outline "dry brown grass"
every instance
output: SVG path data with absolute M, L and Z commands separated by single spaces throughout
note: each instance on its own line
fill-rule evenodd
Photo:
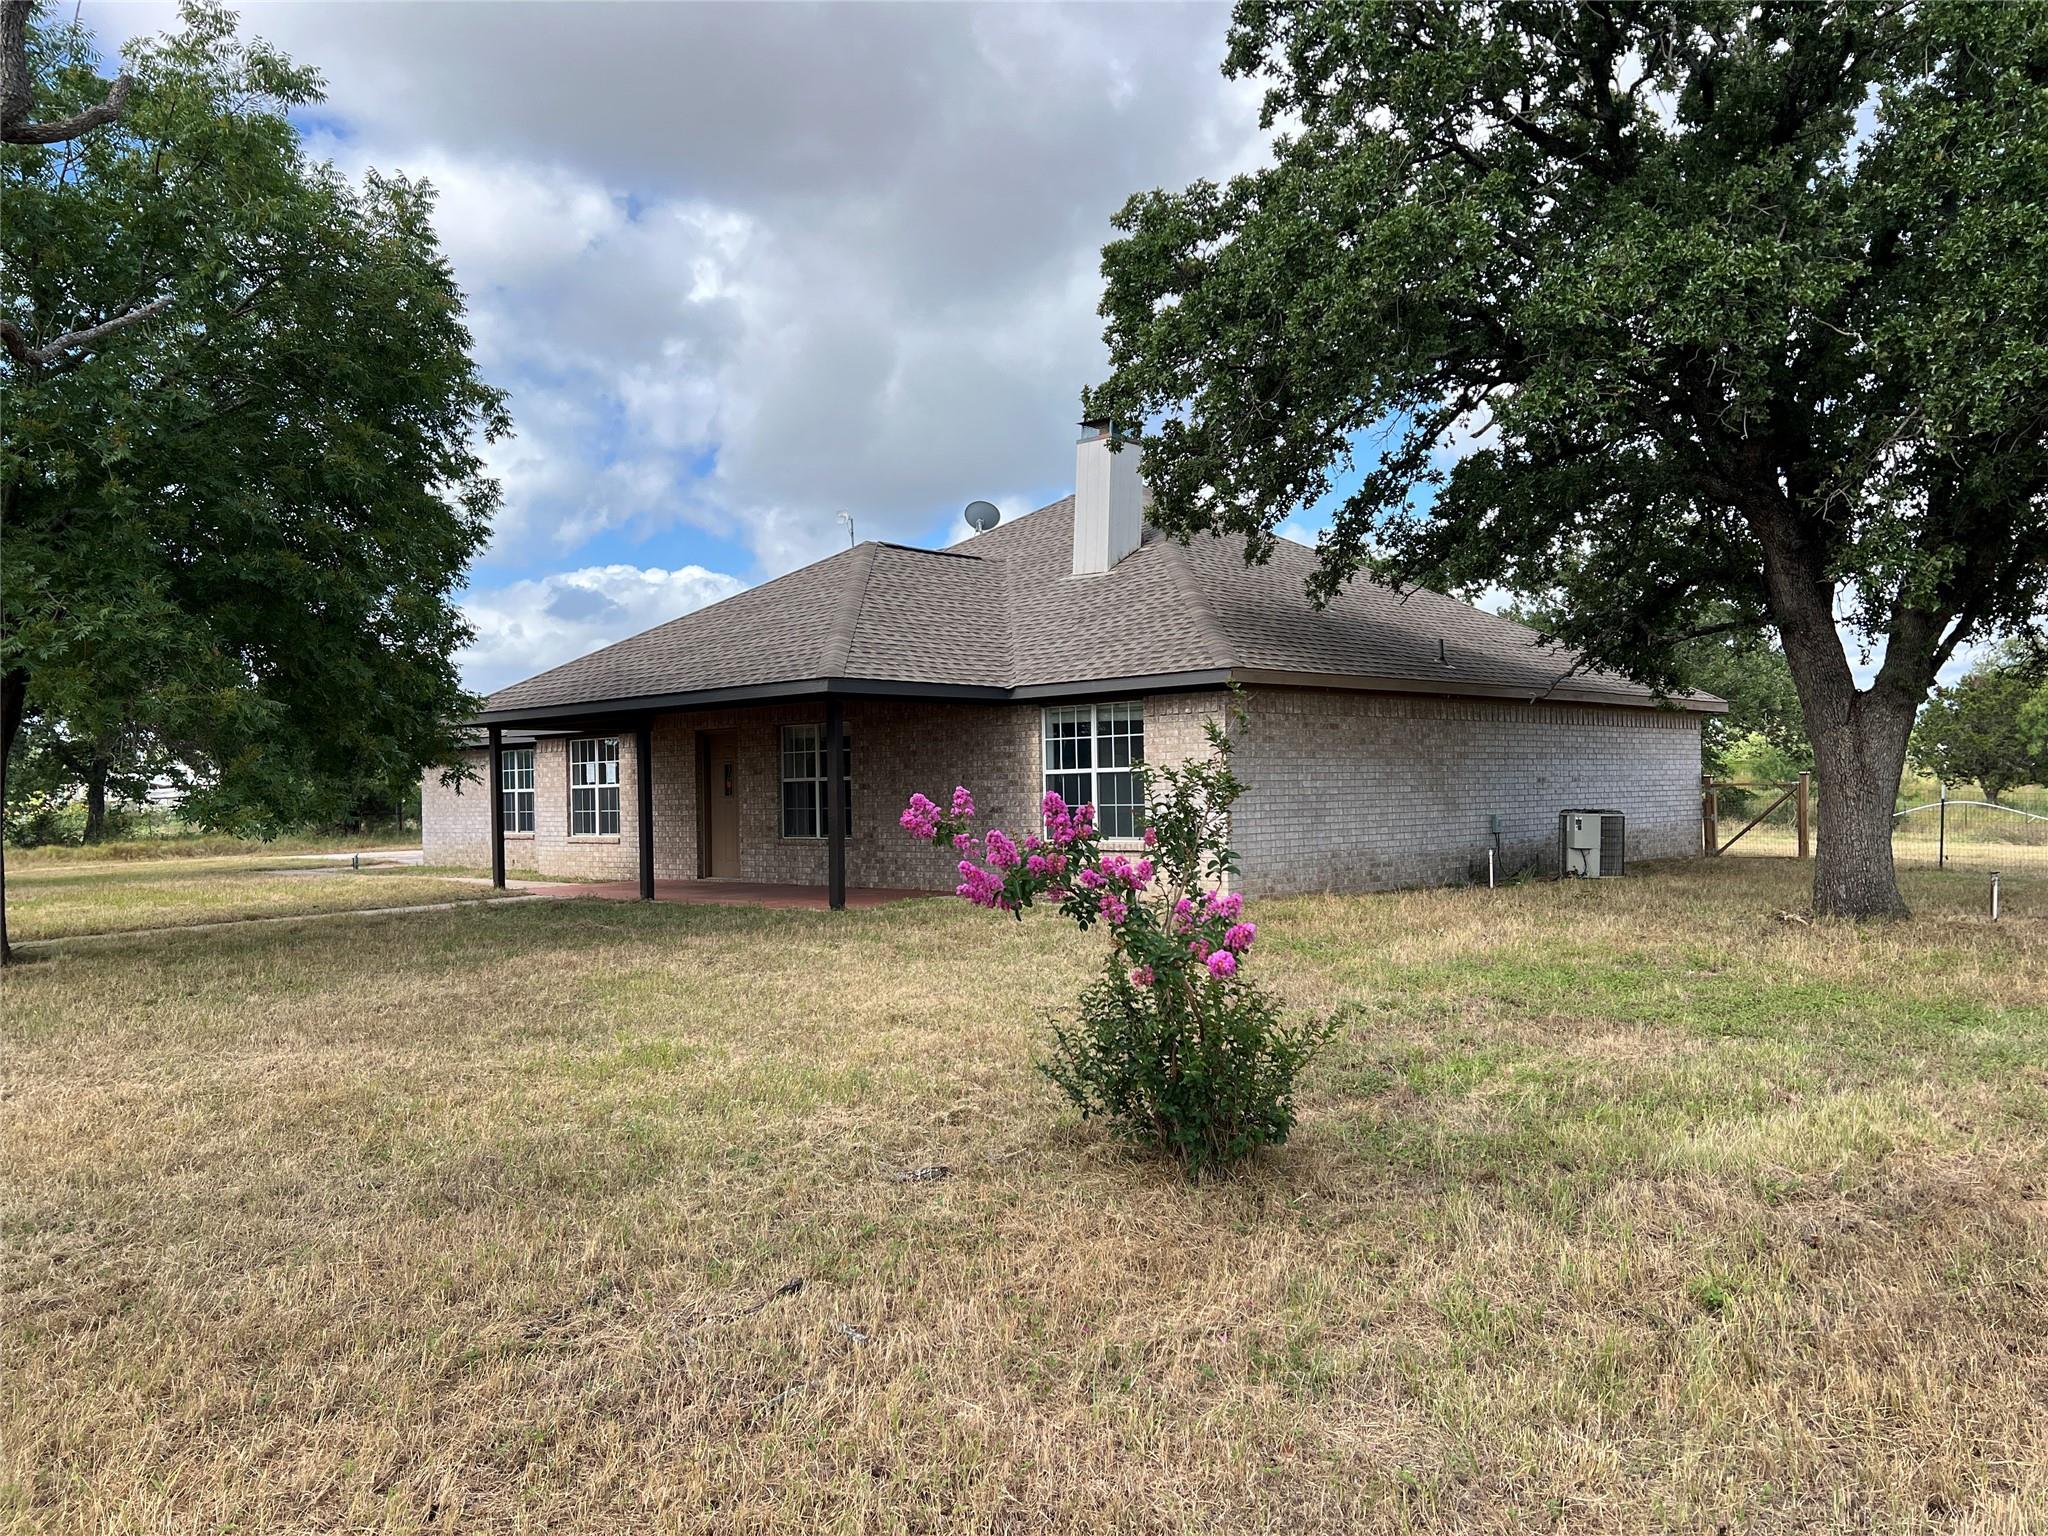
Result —
M 101 864 L 121 862 L 151 862 L 168 859 L 271 858 L 291 853 L 374 851 L 418 847 L 420 829 L 399 824 L 369 827 L 359 832 L 319 831 L 283 834 L 269 839 L 205 832 L 174 823 L 164 828 L 88 844 L 48 844 L 27 848 L 7 847 L 6 858 L 10 869 L 56 864 Z
M 2048 922 L 2048 887 L 2018 887 L 1998 928 L 1967 915 L 1976 885 L 1919 876 L 1913 925 L 1870 931 L 1792 923 L 1800 871 L 1747 860 L 1586 886 L 1262 903 L 1262 970 L 1299 1007 L 1359 1003 L 1358 1019 L 1311 1074 L 1296 1141 L 1240 1178 L 1195 1189 L 1073 1121 L 1029 1069 L 1041 1012 L 1069 998 L 1094 960 L 1048 920 L 1006 925 L 950 901 L 839 915 L 570 902 L 160 940 L 45 959 L 7 978 L 0 1516 L 22 1531 L 1112 1531 L 2035 1531 L 2048 1514 Z
M 497 893 L 473 880 L 442 878 L 404 866 L 367 864 L 359 871 L 337 864 L 272 857 L 175 858 L 147 862 L 55 863 L 8 870 L 7 890 L 11 937 L 26 941 L 264 917 L 290 916 L 489 898 Z

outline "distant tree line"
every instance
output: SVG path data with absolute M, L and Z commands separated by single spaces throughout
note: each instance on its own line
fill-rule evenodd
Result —
M 2011 788 L 2048 782 L 2048 652 L 2027 640 L 2014 640 L 2001 644 L 1953 685 L 1938 689 L 1922 710 L 1913 733 L 1910 758 L 1914 767 L 1947 785 L 1975 785 L 1992 804 Z

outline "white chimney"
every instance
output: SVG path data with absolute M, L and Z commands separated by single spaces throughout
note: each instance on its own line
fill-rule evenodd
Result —
M 1137 446 L 1127 442 L 1113 451 L 1114 433 L 1107 419 L 1083 422 L 1084 434 L 1078 443 L 1073 525 L 1073 574 L 1080 575 L 1106 572 L 1138 547 L 1142 537 L 1143 497 Z

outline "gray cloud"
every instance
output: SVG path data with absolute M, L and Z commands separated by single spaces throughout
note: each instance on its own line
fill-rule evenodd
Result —
M 1221 79 L 1224 5 L 975 5 L 247 4 L 243 24 L 326 74 L 330 99 L 313 124 L 312 147 L 351 171 L 373 166 L 428 176 L 442 192 L 438 226 L 471 304 L 481 363 L 510 392 L 519 437 L 490 450 L 507 498 L 479 583 L 560 561 L 601 532 L 696 528 L 739 543 L 759 579 L 827 552 L 844 537 L 833 513 L 852 511 L 864 536 L 922 539 L 976 496 L 1020 506 L 1069 482 L 1078 392 L 1101 374 L 1098 255 L 1114 212 L 1133 191 L 1244 167 L 1262 154 L 1254 91 Z M 83 18 L 107 39 L 169 25 L 168 8 L 87 1 Z
M 417 170 L 444 189 L 443 233 L 475 305 L 485 362 L 510 384 L 531 464 L 508 481 L 507 534 L 572 543 L 596 529 L 680 522 L 740 531 L 768 573 L 830 548 L 841 506 L 878 533 L 914 537 L 967 499 L 1057 488 L 1069 474 L 1076 395 L 1101 369 L 1098 256 L 1112 213 L 1133 190 L 1226 171 L 1257 154 L 1255 97 L 1218 74 L 1227 11 L 1220 6 L 310 5 L 250 6 L 244 24 L 325 70 L 343 135 L 321 144 L 345 165 Z M 612 428 L 648 477 L 563 473 Z M 659 497 L 649 487 L 715 452 L 717 469 L 701 493 Z

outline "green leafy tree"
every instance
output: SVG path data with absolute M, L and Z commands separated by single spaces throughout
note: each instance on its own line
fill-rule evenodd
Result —
M 2041 700 L 2048 695 L 2048 672 L 2039 656 L 2018 644 L 2008 644 L 1962 677 L 1954 686 L 1938 690 L 1923 708 L 1909 747 L 1915 767 L 1949 785 L 1973 782 L 1993 804 L 2010 787 L 2048 781 L 2048 752 L 2030 724 L 2042 714 Z
M 1767 633 L 1744 631 L 1686 642 L 1679 650 L 1676 664 L 1684 688 L 1716 695 L 1728 701 L 1727 713 L 1704 717 L 1702 724 L 1703 771 L 1716 776 L 1742 776 L 1737 763 L 1755 764 L 1767 751 L 1771 777 L 1784 777 L 1813 769 L 1813 752 L 1806 736 L 1798 692 L 1783 651 Z
M 1468 590 L 1488 582 L 1545 598 L 1564 640 L 1652 684 L 1678 686 L 1688 639 L 1775 627 L 1795 686 L 1822 793 L 1814 905 L 1828 915 L 1901 914 L 1888 827 L 1910 728 L 1938 670 L 1965 638 L 2019 628 L 2041 605 L 2048 561 L 2048 7 L 1957 4 L 1501 3 L 1455 0 L 1239 0 L 1225 71 L 1267 83 L 1266 121 L 1282 125 L 1271 166 L 1229 181 L 1134 196 L 1104 257 L 1111 376 L 1087 398 L 1089 412 L 1141 423 L 1155 521 L 1182 535 L 1209 528 L 1247 533 L 1256 559 L 1278 520 L 1329 495 L 1361 442 L 1387 445 L 1338 503 L 1312 591 L 1328 594 L 1369 563 L 1390 579 Z M 1838 625 L 1884 660 L 1859 688 Z
M 229 13 L 194 3 L 175 34 L 129 46 L 130 87 L 118 118 L 61 147 L 0 147 L 0 308 L 7 316 L 5 433 L 0 445 L 5 634 L 0 639 L 0 752 L 32 711 L 57 722 L 127 719 L 175 747 L 196 778 L 186 813 L 207 825 L 265 828 L 340 815 L 373 785 L 393 794 L 424 765 L 455 758 L 451 723 L 470 711 L 451 659 L 468 634 L 450 596 L 486 533 L 497 495 L 476 448 L 507 425 L 501 396 L 476 376 L 459 292 L 435 241 L 427 186 L 371 173 L 360 185 L 305 157 L 286 111 L 318 99 L 319 79 L 260 42 L 239 42 Z M 107 94 L 83 32 L 40 24 L 28 33 L 36 114 L 63 119 Z M 103 332 L 103 321 L 146 311 L 144 319 Z
M 1672 668 L 1676 689 L 1714 695 L 1728 702 L 1727 712 L 1702 716 L 1702 764 L 1704 773 L 1717 777 L 1786 777 L 1813 769 L 1812 750 L 1806 738 L 1798 693 L 1781 648 L 1769 632 L 1733 626 L 1723 631 L 1687 640 L 1673 649 Z M 1564 628 L 1555 615 L 1540 604 L 1523 601 L 1505 607 L 1502 614 L 1551 637 Z
M 116 719 L 88 730 L 31 715 L 18 733 L 7 777 L 7 806 L 11 814 L 31 800 L 82 801 L 84 814 L 80 832 L 83 842 L 99 842 L 108 832 L 110 806 L 144 801 L 160 776 L 174 785 L 180 782 L 182 769 L 161 742 L 132 721 Z
M 121 117 L 133 87 L 133 77 L 123 74 L 110 83 L 103 98 L 56 119 L 35 119 L 36 82 L 29 60 L 29 23 L 37 8 L 30 0 L 0 0 L 0 143 L 45 145 L 79 138 Z

